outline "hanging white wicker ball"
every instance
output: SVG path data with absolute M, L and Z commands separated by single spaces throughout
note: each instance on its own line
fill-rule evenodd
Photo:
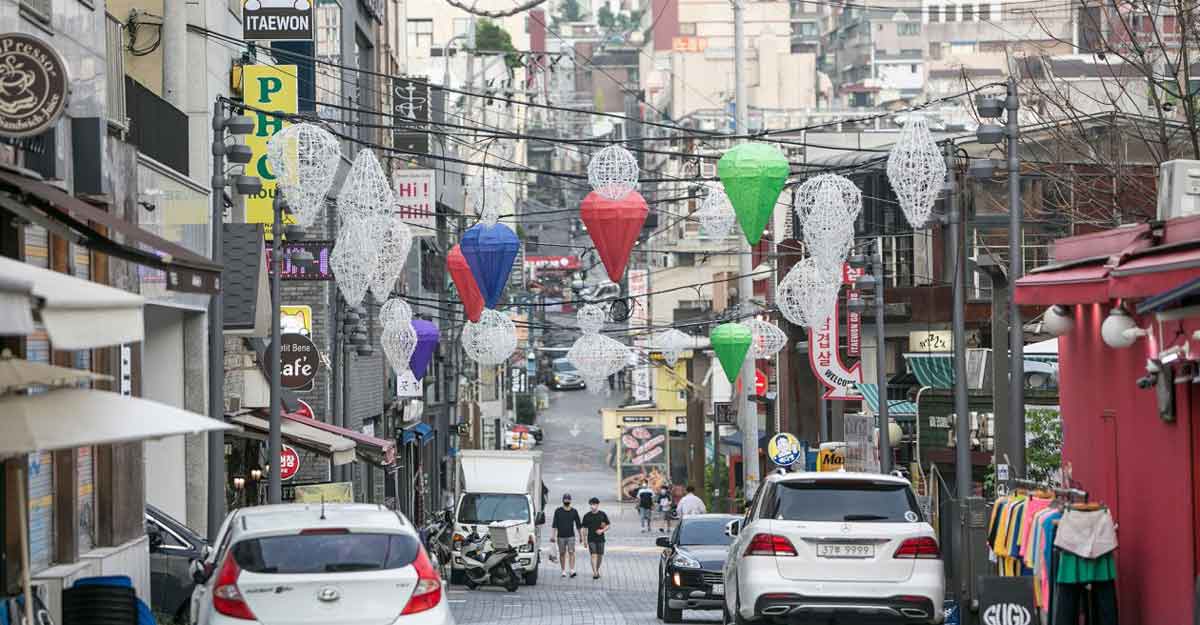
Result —
M 862 193 L 853 182 L 842 176 L 834 174 L 822 174 L 806 180 L 797 190 L 795 210 L 801 223 L 803 239 L 811 256 L 824 266 L 831 268 L 836 267 L 840 269 L 854 241 L 854 224 L 862 208 Z
M 776 325 L 764 320 L 756 318 L 745 323 L 752 331 L 751 353 L 754 359 L 763 359 L 772 357 L 783 349 L 787 344 L 787 335 Z
M 379 316 L 381 325 L 386 328 L 401 324 L 410 324 L 412 320 L 413 316 L 412 310 L 409 304 L 401 298 L 390 298 L 381 306 Z
M 600 332 L 605 323 L 606 315 L 603 309 L 593 304 L 586 304 L 580 308 L 577 314 L 577 324 L 583 334 L 594 334 Z
M 585 334 L 580 336 L 568 351 L 567 358 L 586 380 L 603 379 L 622 370 L 626 366 L 630 353 L 629 348 L 616 340 L 600 334 Z
M 682 353 L 692 346 L 692 338 L 676 328 L 671 328 L 660 333 L 655 342 L 656 346 L 662 355 L 668 366 L 674 367 Z
M 394 205 L 394 197 L 387 177 L 371 149 L 361 149 L 355 158 L 338 195 L 338 211 L 340 228 L 354 221 L 362 221 L 385 210 L 390 210 Z
M 479 216 L 480 221 L 490 226 L 498 222 L 503 210 L 512 208 L 513 200 L 506 187 L 507 179 L 501 171 L 482 169 L 476 175 L 469 178 L 466 189 L 473 212 Z
M 841 282 L 841 273 L 834 273 L 825 268 L 813 258 L 809 257 L 797 262 L 777 287 L 776 303 L 780 311 L 787 320 L 796 325 L 810 327 L 820 323 L 832 312 L 836 304 Z
M 722 186 L 715 184 L 707 184 L 708 191 L 699 208 L 696 212 L 696 216 L 700 222 L 702 235 L 713 238 L 725 238 L 731 235 L 736 224 L 736 214 Z
M 373 228 L 367 222 L 345 224 L 340 230 L 333 250 L 330 255 L 329 264 L 344 299 L 352 308 L 360 305 L 370 287 L 374 264 L 374 253 L 377 245 L 372 235 Z
M 604 148 L 593 155 L 588 165 L 588 180 L 593 189 L 600 195 L 610 199 L 619 200 L 637 188 L 639 177 L 639 168 L 636 157 L 628 150 L 622 146 L 614 144 Z
M 515 325 L 507 315 L 491 309 L 485 309 L 478 323 L 467 322 L 463 329 L 461 340 L 464 351 L 474 361 L 483 365 L 495 365 L 506 362 L 516 348 L 517 341 Z
M 389 364 L 395 373 L 399 374 L 408 369 L 411 358 L 417 344 L 417 335 L 410 322 L 394 323 L 385 327 L 382 332 L 381 341 L 384 352 Z
M 938 197 L 942 191 L 947 171 L 945 160 L 930 132 L 925 116 L 915 113 L 911 113 L 889 155 L 887 162 L 887 176 L 909 223 L 915 229 L 923 228 L 928 221 Z
M 388 297 L 403 272 L 412 244 L 413 237 L 409 226 L 395 213 L 389 212 L 371 218 L 383 222 L 373 229 L 382 232 L 382 238 L 378 242 L 378 247 L 371 279 L 371 291 L 377 301 L 383 301 Z
M 329 192 L 334 182 L 341 154 L 341 146 L 335 137 L 321 126 L 309 123 L 301 123 L 288 126 L 273 136 L 267 146 L 267 156 L 270 167 L 276 178 L 277 185 L 298 225 L 307 228 L 317 222 L 324 210 Z

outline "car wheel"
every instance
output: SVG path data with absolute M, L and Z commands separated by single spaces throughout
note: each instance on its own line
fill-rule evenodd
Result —
M 535 568 L 532 572 L 526 572 L 524 577 L 524 581 L 525 585 L 530 586 L 536 586 L 538 579 L 539 569 Z
M 680 623 L 682 620 L 682 610 L 670 608 L 665 589 L 661 592 L 662 620 L 666 623 Z
M 754 625 L 757 621 L 750 619 L 743 618 L 740 603 L 740 592 L 735 601 L 735 609 L 732 618 L 732 625 Z
M 451 569 L 449 580 L 451 584 L 456 585 L 462 585 L 466 582 L 467 578 L 466 579 L 465 571 L 461 570 Z
M 656 616 L 659 620 L 663 620 L 664 605 L 665 601 L 664 600 L 665 591 L 662 582 L 661 578 L 660 578 L 657 595 L 656 606 Z

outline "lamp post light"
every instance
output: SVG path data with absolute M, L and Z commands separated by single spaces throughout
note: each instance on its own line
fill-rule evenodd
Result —
M 1023 211 L 1020 194 L 1020 169 L 1018 147 L 1020 132 L 1018 114 L 1020 106 L 1017 81 L 1010 77 L 1007 83 L 1005 97 L 979 96 L 975 105 L 982 119 L 998 119 L 1003 113 L 1006 125 L 982 124 L 977 131 L 977 138 L 982 143 L 997 144 L 1006 140 L 1009 192 L 1008 283 L 1013 286 L 1023 273 L 1021 234 Z M 1010 366 L 1009 389 L 1009 418 L 1011 422 L 1009 448 L 1018 452 L 1010 455 L 1011 473 L 1014 477 L 1025 477 L 1025 419 L 1024 398 L 1023 325 L 1016 297 L 1009 297 L 1009 356 Z
M 228 175 L 225 163 L 243 167 L 252 159 L 251 149 L 243 144 L 225 142 L 227 137 L 248 134 L 254 131 L 255 121 L 245 116 L 228 115 L 224 102 L 218 99 L 215 103 L 211 124 L 213 135 L 211 147 L 212 162 L 210 227 L 211 231 L 211 258 L 219 264 L 223 255 L 223 231 L 226 190 L 242 195 L 251 195 L 261 192 L 262 184 L 259 178 L 242 174 Z M 224 421 L 224 333 L 222 288 L 210 297 L 208 314 L 209 326 L 209 384 L 208 393 L 209 413 L 211 418 Z M 207 442 L 208 480 L 206 532 L 210 541 L 215 541 L 217 532 L 224 519 L 226 503 L 226 485 L 224 447 L 224 433 L 220 431 L 209 432 Z

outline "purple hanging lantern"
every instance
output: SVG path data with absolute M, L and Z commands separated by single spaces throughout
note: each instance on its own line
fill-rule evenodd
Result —
M 411 323 L 417 338 L 416 346 L 410 358 L 410 369 L 414 377 L 419 381 L 423 378 L 439 342 L 439 329 L 434 323 L 421 319 L 414 319 Z

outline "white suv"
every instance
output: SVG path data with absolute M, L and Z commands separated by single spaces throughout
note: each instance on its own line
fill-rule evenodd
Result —
M 943 621 L 944 571 L 933 528 L 923 519 L 907 480 L 894 476 L 860 473 L 824 472 L 771 475 L 762 483 L 744 518 L 730 522 L 726 531 L 736 537 L 725 564 L 725 623 L 775 622 L 937 624 Z
M 195 562 L 192 572 L 198 583 L 193 593 L 193 621 L 199 625 L 322 625 L 329 622 L 350 625 L 452 625 L 443 583 L 412 526 L 401 514 L 374 504 L 293 504 L 242 508 L 228 515 L 217 538 L 218 547 L 204 562 Z

